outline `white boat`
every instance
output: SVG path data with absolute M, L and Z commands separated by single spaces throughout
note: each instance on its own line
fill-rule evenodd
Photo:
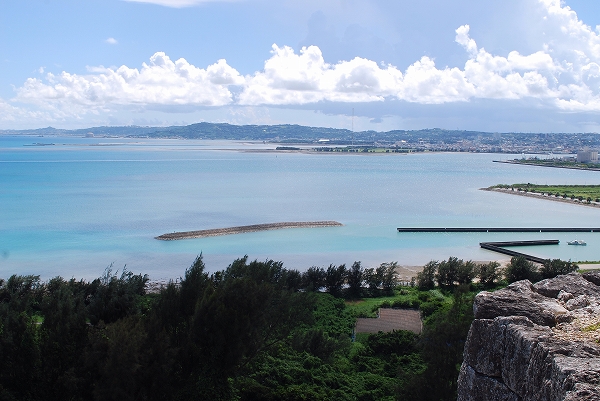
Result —
M 568 245 L 580 245 L 584 246 L 587 245 L 585 241 L 581 240 L 575 240 L 571 241 L 567 241 Z

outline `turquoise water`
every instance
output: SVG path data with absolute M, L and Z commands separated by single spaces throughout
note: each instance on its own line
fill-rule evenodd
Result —
M 561 245 L 527 249 L 538 256 L 578 260 L 599 260 L 600 234 L 512 233 L 396 233 L 397 226 L 600 226 L 600 209 L 487 192 L 477 189 L 495 184 L 520 182 L 570 184 L 599 183 L 600 173 L 495 163 L 491 160 L 515 158 L 509 155 L 469 154 L 344 155 L 263 152 L 274 145 L 219 141 L 12 137 L 0 137 L 0 278 L 14 273 L 91 278 L 99 276 L 108 265 L 150 274 L 153 279 L 179 277 L 201 251 L 210 270 L 222 269 L 236 258 L 248 254 L 251 259 L 281 259 L 287 267 L 302 269 L 361 260 L 367 266 L 395 260 L 404 265 L 416 265 L 453 256 L 476 260 L 503 259 L 500 255 L 479 248 L 478 242 L 531 239 L 560 239 Z M 153 238 L 162 233 L 274 222 L 332 219 L 343 223 L 343 227 L 281 230 L 210 238 L 163 242 Z M 586 240 L 588 247 L 567 246 L 566 241 L 578 238 Z M 50 146 L 23 146 L 36 143 L 55 143 Z

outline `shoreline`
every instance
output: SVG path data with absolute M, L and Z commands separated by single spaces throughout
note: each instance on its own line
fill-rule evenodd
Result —
M 580 201 L 576 199 L 572 199 L 552 196 L 543 195 L 538 193 L 525 192 L 521 191 L 513 191 L 509 189 L 501 188 L 480 188 L 480 190 L 486 191 L 503 193 L 505 194 L 523 196 L 538 199 L 546 200 L 565 203 L 583 206 L 588 207 L 600 208 L 600 204 L 593 201 L 589 204 L 584 201 Z
M 306 228 L 335 227 L 342 226 L 344 225 L 336 221 L 312 221 L 308 222 L 284 222 L 260 224 L 213 229 L 191 231 L 167 233 L 155 237 L 155 239 L 168 241 L 173 240 L 177 240 L 199 238 L 228 235 L 262 231 L 292 228 Z

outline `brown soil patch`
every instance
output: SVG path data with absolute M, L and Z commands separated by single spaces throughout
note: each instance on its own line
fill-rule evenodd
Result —
M 379 318 L 358 318 L 356 324 L 355 329 L 356 333 L 376 333 L 380 331 L 385 332 L 389 332 L 393 330 L 406 330 L 411 331 L 417 334 L 421 333 L 422 329 L 422 323 L 420 313 L 419 311 L 411 309 L 397 309 L 381 308 L 379 311 Z

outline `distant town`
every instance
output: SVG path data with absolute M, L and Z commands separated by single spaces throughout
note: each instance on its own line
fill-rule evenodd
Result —
M 73 130 L 57 129 L 52 127 L 30 130 L 8 130 L 0 131 L 0 135 L 28 135 L 38 137 L 69 136 L 88 137 L 167 138 L 188 139 L 216 139 L 257 141 L 278 144 L 282 150 L 309 149 L 317 151 L 362 152 L 428 152 L 432 151 L 500 153 L 542 155 L 544 159 L 579 154 L 577 158 L 580 163 L 587 163 L 597 161 L 597 151 L 600 147 L 600 135 L 596 133 L 538 133 L 486 132 L 439 129 L 405 130 L 396 130 L 384 132 L 370 131 L 353 132 L 352 130 L 292 125 L 235 125 L 204 122 L 185 126 L 157 127 L 123 126 L 119 127 L 96 127 Z M 588 152 L 587 157 L 583 152 Z

